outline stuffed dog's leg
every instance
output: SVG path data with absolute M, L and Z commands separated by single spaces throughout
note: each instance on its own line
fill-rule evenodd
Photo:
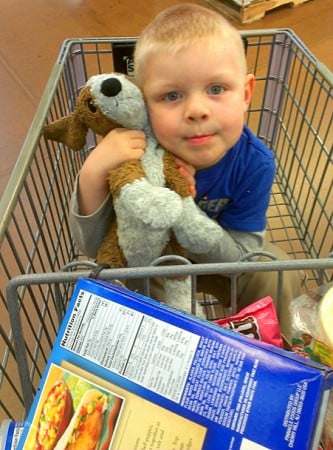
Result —
M 223 234 L 220 226 L 212 219 L 207 216 L 195 203 L 192 197 L 182 198 L 182 212 L 179 220 L 173 228 L 173 230 L 179 243 L 188 250 L 194 253 L 206 253 L 213 249 L 222 238 L 223 240 Z
M 97 264 L 107 264 L 114 268 L 121 268 L 127 266 L 127 262 L 123 252 L 119 245 L 117 231 L 117 225 L 116 221 L 113 221 L 103 240 L 98 252 L 96 260 Z
M 109 179 L 109 183 L 114 201 L 119 201 L 130 216 L 134 217 L 139 221 L 150 226 L 154 229 L 164 229 L 172 227 L 178 220 L 182 210 L 182 204 L 181 199 L 177 193 L 167 188 L 153 185 L 146 179 L 145 173 L 139 160 L 129 160 L 110 172 Z
M 173 155 L 165 151 L 164 158 L 164 170 L 167 183 L 174 191 L 178 193 L 182 200 L 182 211 L 178 222 L 173 228 L 177 239 L 180 244 L 188 250 L 194 253 L 205 253 L 210 251 L 222 237 L 222 231 L 218 224 L 207 216 L 195 203 L 191 195 L 188 182 L 184 176 L 180 174 Z
M 152 185 L 144 178 L 127 184 L 122 189 L 117 200 L 121 201 L 122 205 L 127 211 L 129 215 L 136 217 L 137 220 L 140 221 L 153 229 L 160 230 L 168 229 L 177 223 L 182 212 L 182 202 L 180 197 L 174 192 L 167 188 Z
M 191 290 L 191 277 L 174 278 L 165 278 L 164 284 L 165 296 L 165 303 L 168 305 L 180 310 L 188 313 L 192 313 Z M 203 319 L 206 319 L 206 315 L 201 305 L 196 304 L 195 313 L 196 316 Z

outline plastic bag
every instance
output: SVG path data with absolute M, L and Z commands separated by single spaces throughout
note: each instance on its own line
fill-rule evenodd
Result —
M 291 349 L 296 353 L 300 354 L 305 357 L 322 363 L 333 368 L 333 347 L 329 336 L 328 327 L 326 320 L 331 320 L 331 316 L 328 311 L 327 294 L 332 298 L 331 307 L 333 308 L 333 283 L 316 288 L 318 289 L 309 291 L 293 300 L 290 305 L 289 309 L 291 316 L 292 336 Z M 325 312 L 321 309 L 325 305 Z
M 333 368 L 333 331 L 332 327 L 333 303 L 333 283 L 317 287 L 319 288 L 309 291 L 292 301 L 289 307 L 291 316 L 292 332 L 292 351 L 309 359 L 314 360 Z M 331 393 L 325 418 L 321 445 L 320 449 L 325 450 L 333 450 L 333 394 Z

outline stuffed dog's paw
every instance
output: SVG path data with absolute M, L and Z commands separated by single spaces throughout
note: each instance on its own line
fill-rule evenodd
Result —
M 125 208 L 130 216 L 134 217 L 138 220 L 154 229 L 166 229 L 175 225 L 179 220 L 182 210 L 182 200 L 178 194 L 165 187 L 153 186 L 145 179 L 139 179 L 122 187 L 119 197 L 114 201 L 120 201 L 123 208 Z
M 202 319 L 206 319 L 207 318 L 205 309 L 196 301 L 194 306 L 196 310 L 192 310 L 192 300 L 191 281 L 191 277 L 186 277 L 181 279 L 173 278 L 166 278 L 164 286 L 165 288 L 165 303 L 175 308 L 188 313 L 193 314 Z
M 215 247 L 222 237 L 222 232 L 220 226 L 215 221 L 210 218 L 196 205 L 191 197 L 187 197 L 182 200 L 183 207 L 181 217 L 177 224 L 173 229 L 179 243 L 188 250 L 196 254 L 206 253 Z

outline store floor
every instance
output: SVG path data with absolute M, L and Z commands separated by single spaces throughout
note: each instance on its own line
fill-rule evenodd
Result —
M 0 150 L 1 154 L 0 177 L 0 196 L 3 191 L 32 120 L 45 85 L 62 43 L 66 38 L 116 36 L 136 36 L 158 11 L 178 1 L 170 0 L 29 0 L 13 0 L 6 2 L 1 0 L 0 33 Z M 239 29 L 277 28 L 290 28 L 295 32 L 317 58 L 333 70 L 332 50 L 333 46 L 333 10 L 331 0 L 310 0 L 294 8 L 285 6 L 268 13 L 260 21 L 244 26 L 236 24 Z

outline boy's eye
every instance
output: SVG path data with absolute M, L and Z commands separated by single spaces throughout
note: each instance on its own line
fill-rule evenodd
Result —
M 180 97 L 181 99 L 181 94 L 179 92 L 173 91 L 168 93 L 164 96 L 164 100 L 168 102 L 172 102 L 178 100 Z
M 224 87 L 220 85 L 213 85 L 208 88 L 208 93 L 211 95 L 218 95 L 224 92 Z

